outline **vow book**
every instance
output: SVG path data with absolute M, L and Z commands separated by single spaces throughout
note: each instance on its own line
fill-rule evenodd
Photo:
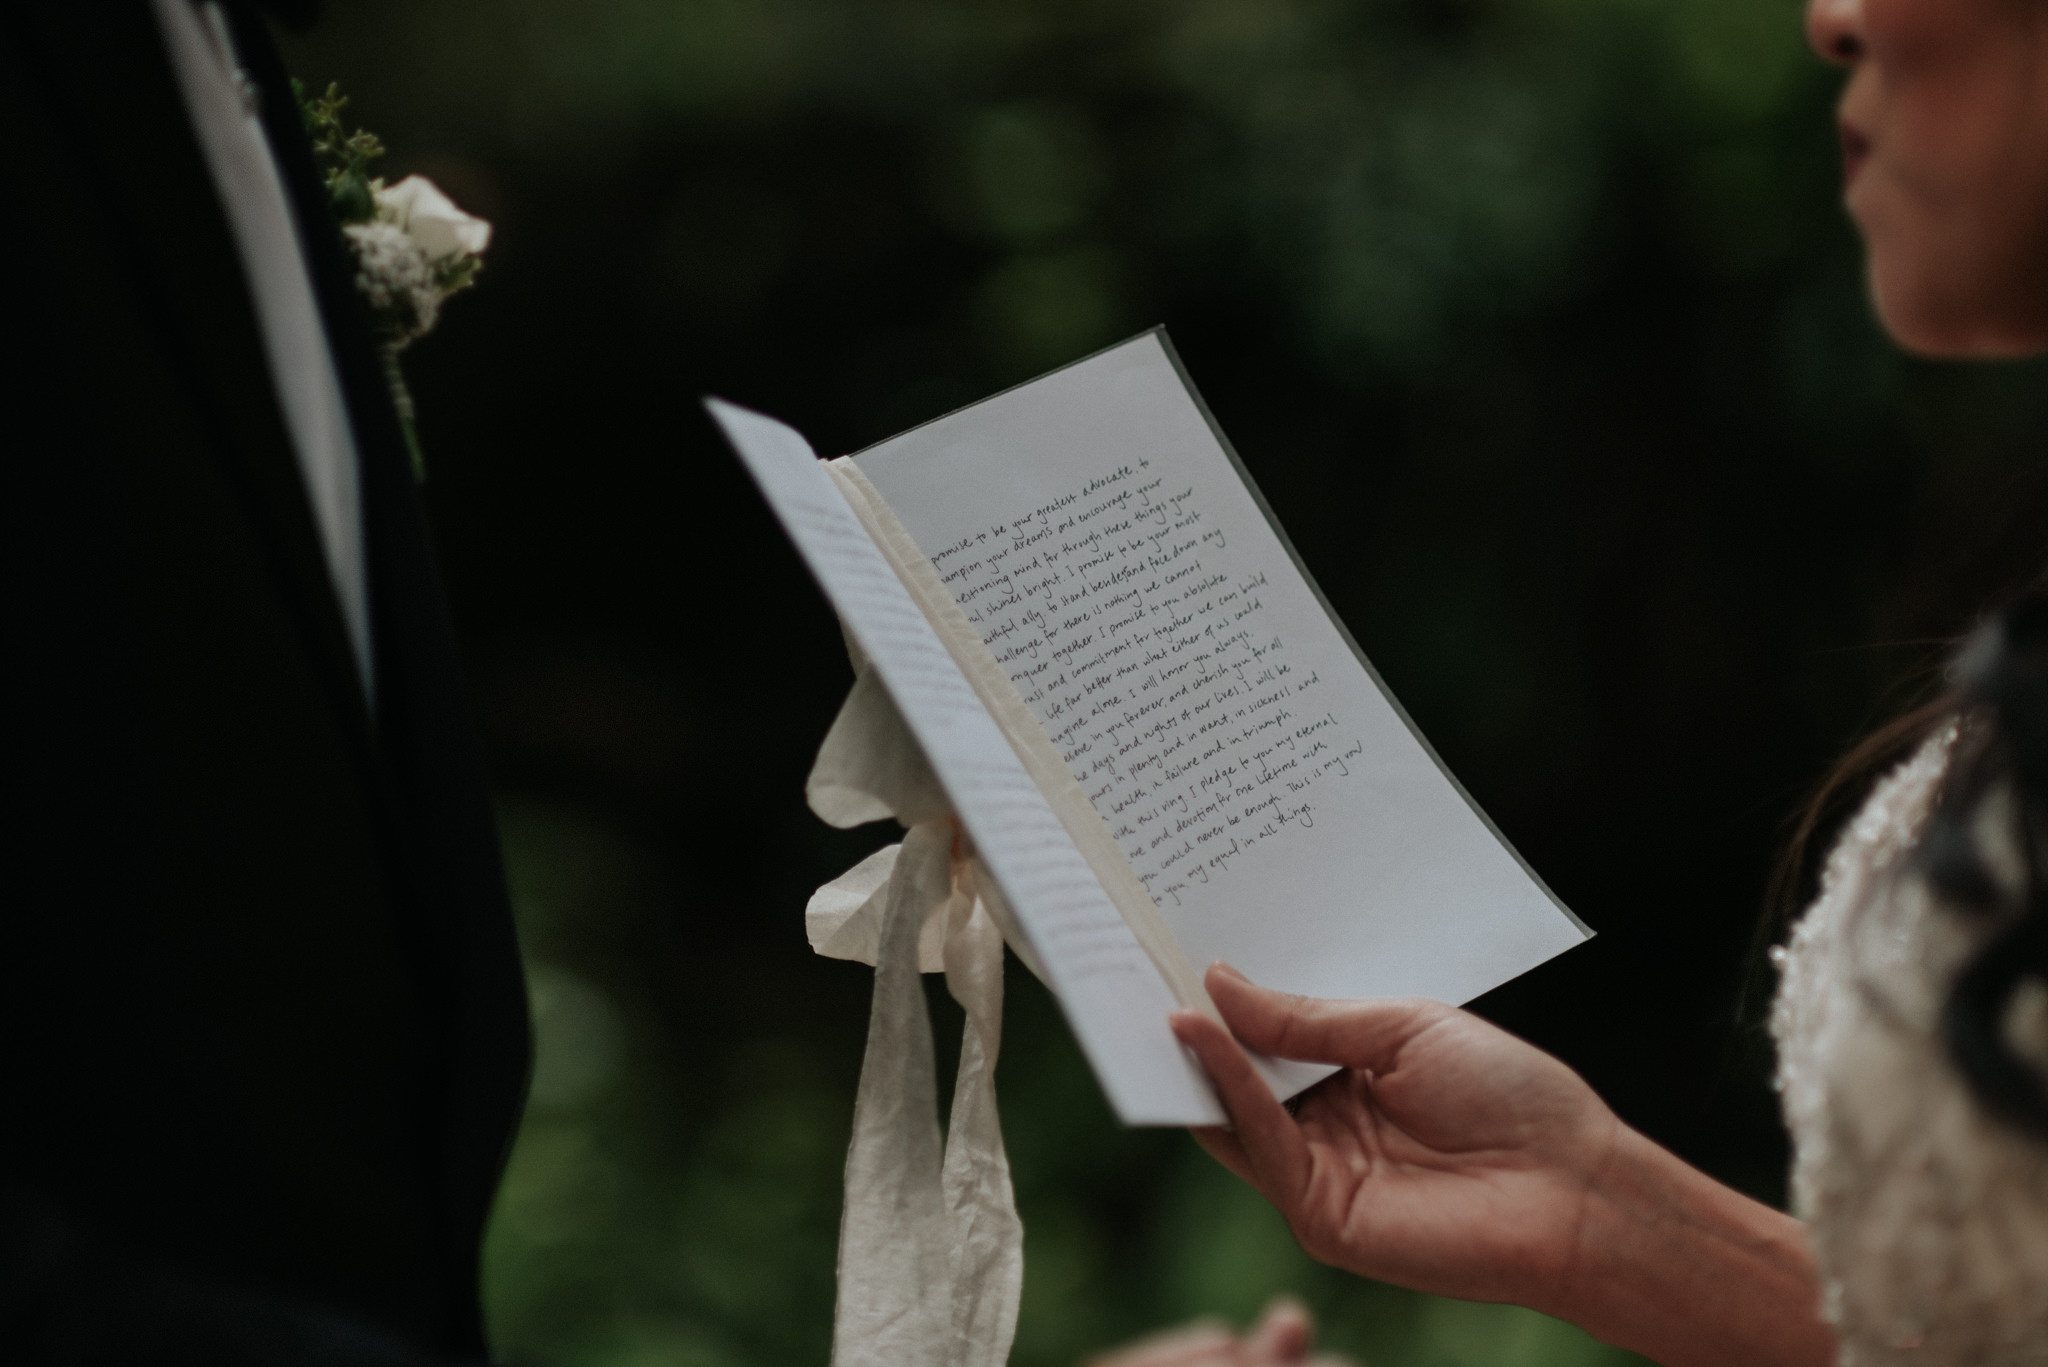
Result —
M 707 403 L 935 770 L 1117 1113 L 1128 1124 L 1216 1124 L 1222 1116 L 1211 1090 L 1166 1023 L 1179 1007 L 1210 1010 L 1199 971 L 1223 959 L 1262 985 L 1324 998 L 1423 997 L 1460 1004 L 1579 943 L 1591 933 L 1552 895 L 1434 755 L 1315 586 L 1159 329 L 849 456 L 823 463 L 793 428 L 717 399 Z M 1266 1060 L 1267 1078 L 1284 1097 L 1332 1070 Z

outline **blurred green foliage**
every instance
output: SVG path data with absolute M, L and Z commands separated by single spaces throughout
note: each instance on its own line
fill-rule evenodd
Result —
M 1755 276 L 1831 232 L 1831 138 L 1821 108 L 1830 81 L 1804 50 L 1792 0 L 1720 0 L 1678 7 L 1649 0 L 513 0 L 441 0 L 421 7 L 361 6 L 348 16 L 358 46 L 377 48 L 390 118 L 508 156 L 618 162 L 652 138 L 823 118 L 892 126 L 918 143 L 923 212 L 987 248 L 990 259 L 972 304 L 983 342 L 1014 375 L 1053 365 L 1150 322 L 1161 253 L 1213 261 L 1238 281 L 1247 265 L 1342 367 L 1430 368 L 1507 321 L 1567 294 L 1608 246 L 1599 218 L 1647 166 L 1699 255 L 1727 277 Z M 742 194 L 713 176 L 678 191 L 668 267 L 683 290 L 746 304 L 803 232 L 790 198 Z
M 693 405 L 711 390 L 794 419 L 826 453 L 852 449 L 1162 320 L 1332 600 L 1453 769 L 1601 938 L 1479 1005 L 1579 1067 L 1632 1123 L 1723 1177 L 1772 1197 L 1784 1157 L 1761 1051 L 1730 1017 L 1777 823 L 1820 764 L 1899 696 L 1886 690 L 2044 545 L 2041 369 L 1934 367 L 1897 357 L 1872 325 L 1838 199 L 1829 74 L 1802 51 L 1795 0 L 336 0 L 326 25 L 287 54 L 313 89 L 336 77 L 391 146 L 391 174 L 423 171 L 499 227 L 478 293 L 407 360 L 435 470 L 427 488 L 492 747 L 539 1031 L 539 1074 L 488 1247 L 487 1304 L 500 1350 L 541 1367 L 822 1363 L 829 1340 L 838 1184 L 866 1013 L 867 971 L 810 957 L 798 923 L 806 893 L 888 837 L 825 831 L 801 807 L 803 769 L 847 682 L 829 617 Z M 1028 1239 L 1019 1367 L 1051 1366 L 1195 1314 L 1248 1320 L 1271 1292 L 1303 1295 L 1336 1345 L 1377 1367 L 1588 1367 L 1627 1360 L 1538 1315 L 1414 1296 L 1311 1265 L 1268 1209 L 1177 1134 L 1118 1130 L 1042 990 L 1014 970 L 999 1087 Z M 935 993 L 942 1053 L 958 1019 Z

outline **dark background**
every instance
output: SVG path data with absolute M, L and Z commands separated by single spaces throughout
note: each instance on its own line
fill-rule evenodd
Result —
M 1728 1181 L 1779 1200 L 1784 1162 L 1750 951 L 1784 822 L 1835 752 L 1913 698 L 1984 603 L 2034 570 L 2044 540 L 2042 371 L 2031 366 L 1932 366 L 1900 358 L 1872 325 L 1838 196 L 1829 74 L 1802 51 L 1791 0 L 375 0 L 334 0 L 323 28 L 287 50 L 309 84 L 336 79 L 393 150 L 383 173 L 425 172 L 498 229 L 482 281 L 407 358 L 430 472 L 427 488 L 488 733 L 542 1032 L 535 1100 L 492 1237 L 488 1289 L 499 1342 L 515 1358 L 574 1365 L 821 1363 L 828 1340 L 838 1177 L 864 1028 L 868 971 L 808 954 L 800 914 L 810 890 L 892 836 L 828 831 L 802 807 L 801 778 L 849 678 L 832 619 L 697 405 L 711 391 L 787 418 L 836 455 L 1161 321 L 1333 602 L 1444 758 L 1598 939 L 1477 1004 L 1581 1069 L 1631 1122 Z M 1249 1315 L 1276 1288 L 1307 1295 L 1341 1345 L 1375 1363 L 1503 1367 L 1621 1360 L 1540 1316 L 1376 1288 L 1309 1265 L 1271 1214 L 1175 1134 L 1116 1129 L 1041 989 L 1015 971 L 1000 1088 L 1030 1244 L 1018 1364 L 1053 1364 L 1187 1314 Z

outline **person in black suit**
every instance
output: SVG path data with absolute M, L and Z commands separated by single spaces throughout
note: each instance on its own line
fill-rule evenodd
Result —
M 485 1357 L 477 1291 L 480 1235 L 522 1102 L 529 1054 L 524 992 L 493 824 L 446 607 L 398 421 L 288 82 L 258 11 L 243 0 L 13 0 L 0 8 L 7 347 L 4 369 L 7 694 L 0 1007 L 0 1360 L 24 1364 L 390 1364 Z M 196 16 L 223 46 L 293 229 L 266 242 L 232 194 L 166 33 Z M 287 374 L 290 355 L 329 357 L 309 370 L 330 395 L 328 456 L 354 503 L 339 522 L 309 469 L 304 375 Z M 296 339 L 275 307 L 279 279 L 312 302 Z

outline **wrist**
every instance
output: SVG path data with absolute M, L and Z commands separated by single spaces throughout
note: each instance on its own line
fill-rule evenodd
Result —
M 1648 1139 L 1618 1122 L 1616 1140 L 1598 1168 L 1588 1175 L 1584 1205 L 1567 1273 L 1555 1288 L 1554 1305 L 1539 1307 L 1607 1341 L 1670 1367 L 1827 1367 L 1835 1360 L 1833 1336 L 1819 1318 L 1819 1290 L 1803 1223 L 1707 1177 Z

